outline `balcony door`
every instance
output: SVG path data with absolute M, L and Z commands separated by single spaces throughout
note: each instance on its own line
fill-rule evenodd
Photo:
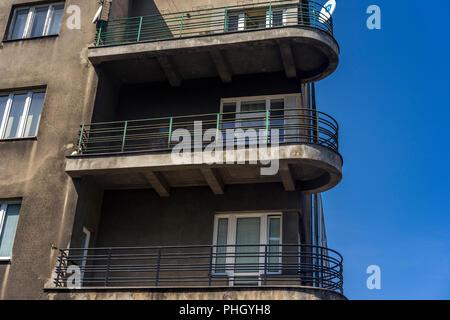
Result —
M 214 239 L 215 251 L 215 256 L 213 273 L 216 275 L 224 275 L 228 276 L 230 285 L 260 285 L 261 276 L 266 272 L 269 274 L 278 274 L 280 271 L 281 220 L 281 214 L 277 213 L 266 213 L 264 214 L 243 214 L 217 215 L 215 218 Z M 271 245 L 266 248 L 266 244 Z
M 300 94 L 286 94 L 284 95 L 258 96 L 252 97 L 226 98 L 221 100 L 221 128 L 224 134 L 226 129 L 241 129 L 245 131 L 251 129 L 257 131 L 257 134 L 266 129 L 266 121 L 269 120 L 268 125 L 269 131 L 273 129 L 278 129 L 280 142 L 290 141 L 292 137 L 298 136 L 300 107 L 301 105 Z

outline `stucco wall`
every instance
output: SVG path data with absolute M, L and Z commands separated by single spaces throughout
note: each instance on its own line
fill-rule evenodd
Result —
M 80 123 L 91 120 L 97 78 L 96 73 L 87 58 L 87 48 L 94 38 L 95 26 L 92 22 L 92 18 L 98 7 L 97 1 L 75 0 L 67 0 L 65 10 L 71 5 L 77 5 L 81 10 L 81 29 L 67 29 L 66 22 L 70 15 L 66 12 L 63 17 L 59 36 L 9 42 L 3 42 L 0 46 L 0 90 L 8 92 L 16 89 L 46 86 L 46 95 L 36 139 L 20 139 L 0 142 L 0 153 L 2 157 L 0 164 L 0 200 L 12 198 L 22 198 L 22 203 L 11 263 L 0 264 L 0 299 L 28 298 L 33 299 L 45 298 L 42 288 L 50 276 L 54 266 L 56 251 L 51 249 L 52 244 L 61 247 L 67 246 L 70 238 L 77 197 L 77 192 L 71 179 L 64 171 L 65 156 L 72 151 Z M 22 0 L 1 0 L 0 5 L 0 35 L 5 35 L 12 5 L 30 2 Z M 44 3 L 47 1 L 32 1 L 36 3 Z

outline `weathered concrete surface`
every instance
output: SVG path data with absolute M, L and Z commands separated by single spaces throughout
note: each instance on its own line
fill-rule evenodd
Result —
M 331 188 L 338 184 L 342 177 L 342 160 L 338 154 L 324 147 L 305 144 L 301 145 L 279 146 L 279 158 L 270 150 L 260 153 L 247 150 L 239 160 L 247 163 L 238 165 L 226 164 L 229 159 L 225 151 L 218 152 L 218 158 L 222 160 L 222 165 L 209 165 L 203 162 L 197 164 L 194 160 L 197 153 L 192 153 L 192 164 L 184 164 L 178 163 L 172 159 L 172 153 L 133 155 L 75 157 L 68 157 L 66 164 L 66 172 L 73 177 L 114 175 L 115 187 L 120 187 L 120 174 L 127 178 L 123 183 L 122 187 L 126 187 L 142 185 L 148 185 L 148 183 L 143 184 L 142 173 L 149 172 L 163 172 L 168 183 L 173 186 L 191 186 L 208 185 L 207 180 L 194 172 L 190 175 L 185 174 L 190 171 L 199 171 L 203 168 L 215 168 L 221 171 L 226 184 L 236 184 L 281 181 L 283 177 L 279 174 L 272 176 L 262 176 L 259 171 L 261 165 L 250 165 L 249 163 L 261 161 L 276 160 L 289 165 L 296 173 L 292 178 L 298 181 L 300 189 L 311 193 L 322 192 Z M 236 163 L 236 154 L 229 162 Z M 233 170 L 234 178 L 228 174 L 229 170 Z M 170 175 L 166 172 L 175 172 L 179 173 Z M 200 177 L 194 180 L 192 175 Z
M 198 288 L 100 288 L 69 290 L 65 289 L 45 289 L 49 299 L 54 300 L 64 299 L 83 300 L 347 300 L 345 296 L 339 293 L 333 291 L 322 289 L 306 287 L 272 287 L 220 287 Z
M 295 76 L 298 72 L 298 77 L 306 82 L 320 80 L 333 73 L 337 67 L 339 59 L 339 47 L 335 39 L 325 32 L 309 28 L 295 27 L 243 32 L 177 39 L 106 47 L 90 47 L 88 55 L 94 65 L 101 65 L 117 75 L 126 82 L 133 83 L 135 78 L 141 81 L 160 81 L 167 78 L 171 81 L 171 75 L 174 71 L 180 75 L 180 80 L 210 77 L 224 75 L 214 58 L 214 52 L 221 51 L 224 60 L 229 67 L 227 71 L 230 75 L 241 75 L 265 72 L 276 72 L 283 71 L 290 76 Z M 161 57 L 170 57 L 172 63 L 169 69 L 166 64 L 161 64 Z M 286 60 L 286 49 L 288 45 L 291 52 L 292 61 Z M 181 85 L 178 80 L 175 85 Z M 168 69 L 173 72 L 167 73 Z
M 1 43 L 0 48 L 0 91 L 5 92 L 36 87 L 47 88 L 37 138 L 29 139 L 0 140 L 0 200 L 15 198 L 21 199 L 22 203 L 11 262 L 0 264 L 0 299 L 35 299 L 46 298 L 42 289 L 52 273 L 57 253 L 51 246 L 65 247 L 69 244 L 78 194 L 71 178 L 64 172 L 65 156 L 72 150 L 80 123 L 91 120 L 97 81 L 97 75 L 87 57 L 87 48 L 91 43 L 96 33 L 92 18 L 98 7 L 97 1 L 75 0 L 65 0 L 66 8 L 71 5 L 78 5 L 81 10 L 81 29 L 68 29 L 65 24 L 70 14 L 63 15 L 59 36 Z M 22 0 L 1 0 L 0 5 L 0 34 L 5 35 L 12 5 L 27 3 Z M 48 3 L 48 1 L 33 1 L 34 4 Z

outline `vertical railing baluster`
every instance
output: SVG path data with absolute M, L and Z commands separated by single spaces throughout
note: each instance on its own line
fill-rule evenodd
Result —
M 226 6 L 225 11 L 224 27 L 224 32 L 227 32 L 228 30 L 228 9 Z
M 127 129 L 128 125 L 128 121 L 125 121 L 124 126 L 123 134 L 122 143 L 121 152 L 124 152 L 126 140 Z
M 98 32 L 96 46 L 99 46 L 101 38 L 102 31 L 103 25 L 103 21 L 100 21 L 100 26 Z
M 81 154 L 82 152 L 82 145 L 85 126 L 85 124 L 82 124 L 81 126 L 80 139 L 79 137 L 78 148 L 78 153 Z
M 319 113 L 317 109 L 315 110 L 316 116 L 316 135 L 315 140 L 316 138 L 316 143 L 319 143 L 319 133 L 320 135 L 319 126 Z
M 155 286 L 158 286 L 159 282 L 160 272 L 161 256 L 161 252 L 162 248 L 160 246 L 158 249 L 157 264 L 155 280 Z
M 269 117 L 270 119 L 269 109 L 266 109 L 266 117 L 265 121 L 266 133 L 266 143 L 268 143 L 269 137 Z
M 208 286 L 211 286 L 212 278 L 213 269 L 212 271 L 213 261 L 214 247 L 212 244 L 210 248 L 210 252 L 209 269 Z
M 104 286 L 107 287 L 109 283 L 110 265 L 111 260 L 112 248 L 110 248 L 108 249 L 107 262 L 105 275 L 105 279 Z
M 267 244 L 265 245 L 264 246 L 264 262 L 264 285 L 267 285 L 267 281 L 268 265 L 268 248 Z
M 269 8 L 269 28 L 273 27 L 272 26 L 272 1 L 270 1 Z
M 184 13 L 182 13 L 181 20 L 180 30 L 180 34 L 179 36 L 181 39 L 182 35 L 183 28 L 184 18 Z
M 140 40 L 142 26 L 143 20 L 143 16 L 141 16 L 140 19 L 139 30 L 138 28 L 137 42 L 141 41 Z
M 170 117 L 169 124 L 168 142 L 168 149 L 170 149 L 172 134 L 173 121 L 173 117 Z
M 216 146 L 219 142 L 220 126 L 220 118 L 221 114 L 219 113 L 217 113 L 216 124 L 216 136 L 215 138 Z

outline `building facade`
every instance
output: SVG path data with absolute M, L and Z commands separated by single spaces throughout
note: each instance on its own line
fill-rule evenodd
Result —
M 316 107 L 314 83 L 332 74 L 338 65 L 339 47 L 333 35 L 332 19 L 322 5 L 313 1 L 109 0 L 88 0 L 45 1 L 7 0 L 0 3 L 0 30 L 5 33 L 0 49 L 0 151 L 2 158 L 0 165 L 0 299 L 343 299 L 342 258 L 339 253 L 327 247 L 321 195 L 341 181 L 343 161 L 338 148 L 338 123 Z

